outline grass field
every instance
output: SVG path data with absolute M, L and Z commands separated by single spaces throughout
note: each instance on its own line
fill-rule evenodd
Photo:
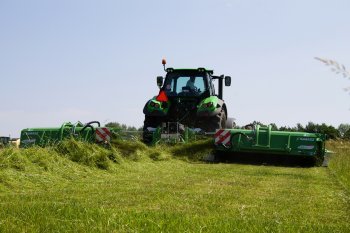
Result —
M 183 146 L 149 148 L 140 143 L 130 143 L 114 142 L 111 150 L 74 141 L 68 141 L 58 147 L 45 149 L 35 148 L 25 150 L 11 149 L 0 150 L 0 232 L 328 232 L 350 232 L 350 208 L 349 181 L 350 143 L 329 141 L 329 148 L 337 153 L 332 156 L 329 168 L 319 167 L 304 168 L 298 167 L 222 163 L 202 163 L 201 158 L 210 152 L 209 144 L 204 142 Z
M 332 174 L 334 174 L 341 184 L 350 192 L 350 141 L 329 141 L 327 144 L 327 148 L 335 152 L 335 154 L 333 154 L 332 153 L 329 167 Z

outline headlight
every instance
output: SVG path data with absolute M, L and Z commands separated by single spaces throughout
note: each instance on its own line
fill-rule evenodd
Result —
M 204 107 L 209 108 L 213 106 L 213 102 L 211 102 L 204 104 Z
M 156 103 L 152 101 L 151 100 L 150 106 L 157 108 L 161 107 L 160 106 L 160 104 Z

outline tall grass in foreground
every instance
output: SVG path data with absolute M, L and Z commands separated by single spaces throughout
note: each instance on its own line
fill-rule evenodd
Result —
M 220 163 L 208 164 L 199 161 L 210 152 L 211 141 L 196 142 L 184 145 L 147 147 L 139 142 L 114 141 L 106 147 L 74 141 L 66 141 L 56 147 L 46 148 L 31 148 L 23 150 L 12 148 L 0 150 L 0 232 L 144 232 L 292 232 L 350 232 L 350 206 L 349 195 L 330 174 L 328 168 L 320 167 L 309 168 Z M 341 149 L 338 142 L 331 142 L 329 148 L 335 151 Z M 337 157 L 333 156 L 330 168 L 336 171 Z
M 328 150 L 335 152 L 336 153 L 332 154 L 331 155 L 329 166 L 329 169 L 334 173 L 337 178 L 346 188 L 350 193 L 350 141 L 337 141 L 331 140 L 329 141 L 328 141 L 326 146 Z

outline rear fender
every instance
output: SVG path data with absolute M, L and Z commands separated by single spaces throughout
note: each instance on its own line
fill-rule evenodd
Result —
M 197 107 L 197 116 L 200 117 L 210 117 L 218 115 L 223 110 L 221 109 L 226 109 L 226 107 L 223 100 L 219 99 L 217 96 L 211 96 L 201 101 Z
M 166 116 L 168 113 L 170 106 L 170 101 L 164 102 L 157 101 L 155 96 L 146 103 L 143 109 L 143 113 L 146 115 L 151 116 Z

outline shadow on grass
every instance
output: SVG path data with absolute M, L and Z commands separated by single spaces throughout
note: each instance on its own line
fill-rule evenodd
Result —
M 248 164 L 253 165 L 266 165 L 270 166 L 293 167 L 311 167 L 315 166 L 315 161 L 313 158 L 301 156 L 279 155 L 264 154 L 254 153 L 241 153 L 215 152 L 215 162 L 228 163 Z

